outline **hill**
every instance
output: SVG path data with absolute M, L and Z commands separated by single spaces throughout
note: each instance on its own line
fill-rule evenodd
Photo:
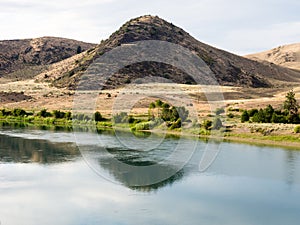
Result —
M 296 43 L 296 44 L 285 45 L 266 51 L 258 53 L 245 56 L 247 58 L 261 62 L 267 62 L 271 63 L 292 69 L 299 70 L 300 72 L 300 43 Z
M 23 79 L 31 78 L 45 69 L 47 65 L 49 65 L 63 60 L 75 55 L 80 52 L 84 51 L 91 48 L 96 45 L 88 43 L 69 39 L 53 37 L 42 37 L 40 38 L 30 39 L 12 40 L 8 40 L 0 41 L 0 77 L 4 78 Z
M 202 60 L 206 62 L 215 75 L 220 85 L 238 86 L 245 87 L 273 87 L 285 85 L 291 82 L 299 82 L 300 77 L 300 73 L 295 71 L 272 64 L 265 64 L 252 60 L 212 47 L 197 40 L 182 29 L 156 16 L 144 16 L 130 20 L 119 29 L 107 39 L 94 48 L 89 50 L 85 55 L 73 62 L 67 62 L 71 70 L 66 71 L 62 74 L 57 74 L 53 77 L 48 74 L 40 75 L 39 79 L 51 82 L 58 87 L 66 87 L 70 89 L 75 89 L 80 77 L 92 63 L 96 59 L 105 53 L 119 46 L 139 41 L 150 40 L 155 40 L 166 41 L 183 46 L 199 56 Z M 115 88 L 138 78 L 149 76 L 153 76 L 166 77 L 176 83 L 193 84 L 193 79 L 177 68 L 162 63 L 152 62 L 141 62 L 122 69 L 104 84 L 107 89 Z

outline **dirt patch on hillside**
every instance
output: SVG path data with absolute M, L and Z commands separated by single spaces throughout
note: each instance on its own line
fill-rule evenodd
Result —
M 4 91 L 0 92 L 0 102 L 3 103 L 10 103 L 23 101 L 27 100 L 32 99 L 32 97 L 24 94 L 23 92 L 2 92 Z

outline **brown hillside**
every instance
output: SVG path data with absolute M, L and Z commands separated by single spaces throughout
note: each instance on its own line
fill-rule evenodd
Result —
M 93 50 L 90 50 L 87 55 L 80 60 L 77 60 L 77 65 L 71 70 L 54 79 L 49 78 L 56 87 L 67 87 L 71 89 L 75 88 L 82 75 L 94 60 L 115 47 L 138 41 L 151 40 L 155 40 L 166 41 L 180 45 L 195 53 L 205 61 L 215 75 L 218 82 L 222 85 L 250 87 L 270 87 L 289 82 L 298 82 L 300 78 L 300 73 L 292 70 L 271 64 L 264 64 L 235 55 L 200 42 L 183 30 L 164 20 L 153 16 L 144 16 L 131 20 L 123 25 L 120 29 L 111 35 L 108 39 L 104 41 Z M 155 76 L 166 77 L 177 83 L 194 83 L 191 78 L 180 70 L 169 65 L 153 62 L 145 62 L 132 65 L 122 69 L 111 79 L 105 85 L 106 88 L 113 88 L 141 77 L 150 76 Z
M 10 40 L 0 41 L 0 77 L 5 78 L 24 79 L 31 78 L 35 75 L 42 71 L 47 65 L 61 61 L 70 57 L 77 54 L 77 50 L 84 51 L 91 48 L 96 45 L 87 43 L 69 39 L 52 37 L 43 37 L 41 38 L 30 39 L 16 40 Z

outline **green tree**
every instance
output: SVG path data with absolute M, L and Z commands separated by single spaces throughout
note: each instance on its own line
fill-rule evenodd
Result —
M 103 118 L 100 112 L 96 111 L 94 114 L 94 120 L 97 122 L 102 121 Z
M 258 111 L 259 112 L 255 114 L 252 119 L 253 122 L 262 123 L 266 122 L 265 121 L 265 114 L 263 109 L 261 109 Z
M 179 106 L 181 107 L 176 107 L 177 113 L 178 111 L 179 117 L 180 117 L 182 122 L 185 122 L 187 119 L 189 115 L 189 111 L 183 106 Z
M 159 99 L 155 101 L 155 105 L 157 109 L 158 113 L 158 118 L 160 115 L 160 110 L 162 107 L 164 103 Z
M 119 113 L 113 116 L 113 122 L 116 123 L 127 123 L 128 121 L 128 114 L 126 112 L 122 112 L 120 113 Z
M 149 117 L 154 118 L 154 110 L 156 107 L 155 103 L 153 102 L 151 102 L 149 106 Z
M 225 112 L 224 108 L 217 108 L 215 111 L 215 113 L 217 116 L 223 113 L 225 113 Z
M 221 119 L 218 117 L 217 117 L 213 120 L 212 125 L 212 129 L 214 130 L 218 130 L 222 128 L 223 126 Z
M 176 108 L 176 107 L 173 106 L 171 109 L 170 114 L 170 121 L 174 121 L 173 122 L 177 121 L 180 117 L 180 116 Z
M 298 110 L 299 106 L 295 97 L 295 92 L 292 90 L 288 92 L 285 97 L 286 99 L 283 106 L 284 109 L 287 113 L 288 114 L 287 119 L 288 123 L 299 123 L 299 119 Z
M 265 108 L 264 112 L 265 116 L 265 122 L 270 123 L 272 119 L 272 117 L 274 113 L 274 108 L 270 105 L 269 105 Z
M 78 46 L 76 52 L 78 54 L 79 54 L 83 51 L 82 50 L 81 46 Z
M 257 112 L 258 114 L 258 110 L 256 109 L 252 109 L 248 111 L 249 117 L 253 117 Z
M 249 117 L 250 118 L 247 110 L 244 110 L 241 116 L 241 122 L 243 123 L 249 121 Z

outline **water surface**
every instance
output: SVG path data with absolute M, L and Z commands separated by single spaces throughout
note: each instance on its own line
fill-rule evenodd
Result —
M 135 177 L 127 173 L 121 165 L 129 165 L 143 167 L 153 165 L 167 158 L 180 140 L 178 137 L 166 137 L 155 150 L 143 151 L 127 148 L 109 131 L 94 133 L 81 132 L 75 135 L 71 132 L 59 130 L 44 130 L 4 127 L 0 128 L 0 220 L 2 225 L 33 224 L 137 224 L 202 224 L 213 225 L 225 224 L 232 225 L 253 224 L 257 225 L 264 224 L 300 224 L 300 151 L 270 147 L 222 142 L 220 154 L 206 172 L 199 172 L 199 165 L 206 142 L 200 140 L 197 144 L 197 148 L 190 161 L 172 176 L 158 183 L 142 186 L 130 186 L 137 179 L 146 183 L 158 174 L 144 174 L 144 176 Z M 79 134 L 85 142 L 78 147 L 74 138 Z M 184 138 L 184 144 L 194 145 L 197 140 Z M 165 165 L 162 169 L 169 170 L 176 165 Z M 142 139 L 146 144 L 151 145 L 153 140 Z M 84 159 L 79 150 L 85 149 Z

